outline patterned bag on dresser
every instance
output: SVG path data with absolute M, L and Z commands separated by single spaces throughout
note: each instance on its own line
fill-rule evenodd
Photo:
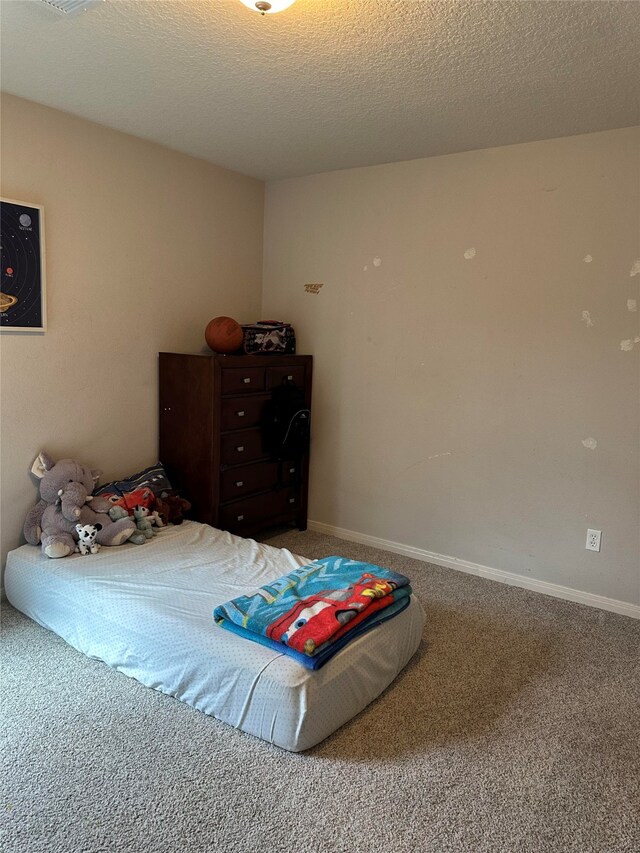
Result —
M 243 344 L 245 352 L 249 354 L 294 354 L 296 350 L 296 341 L 294 329 L 290 324 L 279 321 L 263 320 L 253 324 L 247 324 L 242 326 L 244 338 Z

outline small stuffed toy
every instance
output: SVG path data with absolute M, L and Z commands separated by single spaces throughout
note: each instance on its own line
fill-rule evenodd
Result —
M 95 542 L 99 531 L 102 527 L 101 523 L 96 524 L 84 524 L 86 525 L 76 524 L 75 528 L 78 535 L 79 540 L 77 545 L 75 551 L 83 555 L 98 553 L 101 546 Z
M 123 518 L 129 518 L 129 514 L 125 508 L 119 505 L 116 505 L 109 508 L 108 515 L 113 522 L 116 522 Z M 129 541 L 135 544 L 144 544 L 147 540 L 146 536 L 136 528 L 135 533 L 130 537 Z
M 149 513 L 149 509 L 146 506 L 138 505 L 134 508 L 133 513 L 138 530 L 142 532 L 148 540 L 157 534 L 153 529 L 151 522 L 148 517 Z
M 126 509 L 119 505 L 111 506 L 108 513 L 112 521 L 116 521 L 122 518 L 128 518 L 129 515 Z
M 191 508 L 191 503 L 174 492 L 162 492 L 161 495 L 156 497 L 156 503 L 157 511 L 165 525 L 171 523 L 177 525 L 182 524 L 186 514 Z

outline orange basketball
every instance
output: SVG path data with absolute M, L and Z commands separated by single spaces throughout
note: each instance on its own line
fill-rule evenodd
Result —
M 242 346 L 243 340 L 243 331 L 239 323 L 230 317 L 224 316 L 213 318 L 208 324 L 205 331 L 205 339 L 208 346 L 215 352 L 228 354 L 236 351 Z

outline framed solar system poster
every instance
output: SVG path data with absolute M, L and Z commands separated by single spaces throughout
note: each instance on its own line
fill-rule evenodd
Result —
M 44 210 L 41 205 L 0 198 L 0 331 L 42 332 L 46 330 L 44 228 Z

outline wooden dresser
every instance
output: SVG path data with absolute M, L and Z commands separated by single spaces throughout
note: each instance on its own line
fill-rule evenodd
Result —
M 311 407 L 312 356 L 184 354 L 160 352 L 159 357 L 159 456 L 174 487 L 193 504 L 192 518 L 243 536 L 253 536 L 257 531 L 277 525 L 293 524 L 303 531 L 307 527 L 308 454 L 300 460 L 278 465 L 263 452 L 260 419 L 263 406 L 270 399 L 271 389 L 289 379 L 305 391 L 306 406 Z

